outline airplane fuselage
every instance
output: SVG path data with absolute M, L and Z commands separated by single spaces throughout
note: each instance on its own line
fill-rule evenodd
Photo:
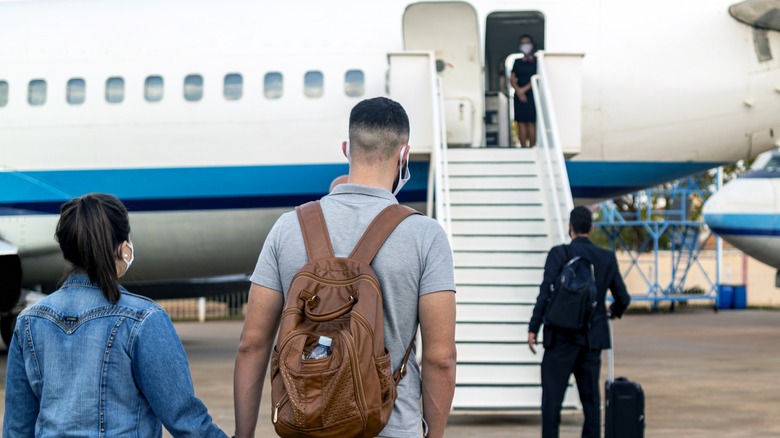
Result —
M 0 237 L 20 248 L 26 284 L 50 284 L 61 276 L 63 265 L 53 234 L 59 206 L 63 201 L 94 190 L 118 195 L 132 211 L 133 238 L 140 253 L 129 280 L 166 280 L 249 272 L 274 219 L 297 204 L 325 195 L 331 180 L 349 169 L 339 147 L 346 138 L 349 110 L 363 98 L 387 94 L 387 54 L 407 48 L 403 28 L 408 2 L 295 2 L 291 3 L 179 1 L 79 2 L 40 1 L 0 4 L 0 56 L 3 60 L 0 83 Z M 582 200 L 608 198 L 750 156 L 771 148 L 780 129 L 780 65 L 777 59 L 758 61 L 750 28 L 728 16 L 729 1 L 683 4 L 669 0 L 644 6 L 616 0 L 562 1 L 474 1 L 478 33 L 463 35 L 462 47 L 486 73 L 477 81 L 462 83 L 456 78 L 462 65 L 455 61 L 441 74 L 445 90 L 473 101 L 471 148 L 484 146 L 484 92 L 507 91 L 493 57 L 512 52 L 526 25 L 538 33 L 538 45 L 548 53 L 582 53 L 582 148 L 567 164 L 573 195 Z M 399 198 L 406 202 L 425 202 L 427 184 L 427 152 L 413 146 L 413 179 Z M 444 2 L 441 16 L 429 18 L 431 34 L 449 17 Z M 503 37 L 485 37 L 498 17 Z M 778 33 L 769 33 L 771 47 L 780 47 Z M 459 59 L 460 54 L 443 52 L 441 59 Z M 514 18 L 517 30 L 507 31 Z

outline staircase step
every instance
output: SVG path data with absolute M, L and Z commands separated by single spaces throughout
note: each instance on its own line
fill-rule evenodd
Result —
M 537 353 L 535 356 L 529 349 L 526 342 L 527 338 L 527 333 L 526 338 L 522 343 L 508 343 L 504 344 L 492 343 L 457 343 L 457 358 L 458 364 L 465 363 L 502 363 L 506 364 L 517 363 L 541 363 L 543 348 L 541 341 L 537 346 Z
M 532 410 L 539 411 L 542 390 L 540 386 L 457 386 L 453 401 L 453 410 Z M 563 409 L 573 409 L 579 406 L 577 401 L 578 393 L 572 388 L 566 392 L 563 404 Z
M 463 189 L 537 189 L 542 185 L 539 176 L 494 176 L 490 175 L 478 176 L 467 176 L 450 176 L 449 181 L 450 190 Z
M 505 322 L 518 323 L 530 321 L 533 309 L 533 305 L 519 304 L 469 304 L 459 303 L 457 307 L 457 322 L 494 322 L 501 323 Z
M 508 267 L 537 268 L 543 268 L 547 255 L 547 251 L 508 251 L 504 252 L 492 251 L 454 251 L 454 263 L 456 268 L 481 267 L 491 268 Z
M 543 269 L 539 268 L 456 268 L 454 273 L 456 284 L 487 285 L 533 285 L 541 283 L 543 276 Z
M 530 149 L 512 149 L 508 148 L 504 149 L 482 148 L 450 148 L 447 152 L 447 157 L 449 162 L 473 162 L 486 161 L 491 162 L 514 161 L 524 161 L 535 162 L 538 158 L 538 151 Z
M 462 303 L 492 303 L 531 304 L 535 304 L 539 291 L 539 285 L 519 286 L 503 286 L 481 285 L 458 285 L 457 288 L 456 298 L 459 308 Z
M 452 232 L 456 235 L 524 235 L 543 236 L 548 234 L 550 230 L 550 226 L 541 220 L 452 220 Z
M 490 220 L 501 219 L 532 219 L 545 220 L 547 213 L 546 209 L 540 206 L 526 206 L 503 205 L 499 206 L 451 206 L 450 209 L 452 220 L 471 219 L 486 219 Z
M 551 245 L 549 237 L 527 237 L 505 236 L 453 236 L 452 241 L 452 246 L 454 250 L 489 251 L 514 251 L 518 250 L 525 251 L 548 251 Z
M 498 162 L 494 163 L 450 163 L 448 167 L 449 176 L 483 176 L 487 175 L 502 176 L 533 175 L 538 175 L 538 167 L 535 163 L 515 162 Z
M 461 323 L 456 323 L 456 341 L 462 342 L 466 341 L 471 342 L 526 342 L 527 338 L 528 328 L 527 324 L 497 323 L 472 323 L 465 322 Z
M 532 385 L 539 384 L 540 374 L 540 368 L 539 364 L 525 364 L 509 365 L 505 364 L 495 365 L 467 365 L 457 364 L 456 380 L 459 385 L 471 385 L 475 384 L 488 385 Z
M 529 190 L 452 190 L 450 193 L 450 205 L 516 205 L 520 204 L 541 206 L 543 201 L 542 193 L 537 189 Z

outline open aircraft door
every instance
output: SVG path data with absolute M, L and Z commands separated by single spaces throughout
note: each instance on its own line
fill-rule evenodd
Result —
M 443 84 L 444 110 L 448 145 L 454 145 L 478 147 L 483 145 L 484 91 L 482 57 L 480 51 L 480 38 L 477 13 L 470 4 L 462 2 L 443 2 L 432 3 L 425 2 L 408 5 L 403 18 L 403 34 L 405 51 L 434 51 L 436 58 L 436 67 Z

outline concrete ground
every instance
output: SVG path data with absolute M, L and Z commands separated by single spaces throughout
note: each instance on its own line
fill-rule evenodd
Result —
M 714 313 L 709 310 L 682 309 L 674 313 L 628 315 L 616 324 L 617 372 L 641 383 L 646 393 L 647 437 L 657 438 L 674 437 L 780 437 L 780 431 L 780 341 L 780 311 L 738 311 Z M 233 361 L 242 322 L 209 322 L 204 325 L 193 323 L 180 323 L 176 325 L 189 357 L 197 394 L 208 406 L 217 423 L 229 433 L 233 433 L 232 382 Z M 455 438 L 476 437 L 540 437 L 539 413 L 517 414 L 486 414 L 474 415 L 454 413 L 450 418 L 446 436 Z M 269 417 L 270 397 L 265 393 L 256 436 L 274 436 Z M 564 415 L 561 437 L 579 437 L 580 413 Z M 4 382 L 6 354 L 0 355 L 0 381 Z M 5 395 L 3 382 L 0 395 Z

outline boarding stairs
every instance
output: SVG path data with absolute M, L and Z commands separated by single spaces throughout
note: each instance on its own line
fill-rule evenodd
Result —
M 391 97 L 401 102 L 410 114 L 416 113 L 425 134 L 410 140 L 410 144 L 431 143 L 428 210 L 448 233 L 453 251 L 457 295 L 456 341 L 458 352 L 456 388 L 453 409 L 475 411 L 539 410 L 541 406 L 541 379 L 540 366 L 543 350 L 541 341 L 534 356 L 527 344 L 528 325 L 539 289 L 547 253 L 552 246 L 568 241 L 568 214 L 573 205 L 561 142 L 550 86 L 543 55 L 538 58 L 538 74 L 532 83 L 537 109 L 538 146 L 531 149 L 512 148 L 448 147 L 441 78 L 436 76 L 433 53 L 406 52 L 389 55 Z M 564 401 L 564 409 L 580 408 L 576 390 L 569 390 Z M 569 108 L 571 114 L 580 117 L 581 101 L 574 100 L 575 111 Z M 558 84 L 580 83 L 559 77 Z M 408 79 L 428 74 L 426 81 Z M 558 71 L 579 71 L 567 65 Z M 579 140 L 580 132 L 566 132 Z M 578 120 L 566 126 L 580 126 Z
M 455 267 L 457 310 L 456 339 L 458 352 L 457 385 L 453 408 L 464 410 L 497 410 L 538 409 L 541 401 L 540 366 L 543 349 L 540 344 L 536 355 L 531 353 L 527 344 L 528 325 L 539 289 L 547 252 L 559 240 L 551 232 L 551 219 L 540 162 L 541 148 L 527 149 L 504 148 L 486 149 L 448 149 L 452 243 Z M 577 408 L 576 391 L 568 391 L 564 407 Z
M 437 216 L 451 232 L 457 294 L 456 342 L 458 351 L 456 387 L 453 409 L 477 411 L 516 410 L 539 410 L 542 398 L 540 364 L 544 349 L 540 343 L 534 356 L 527 345 L 528 326 L 542 279 L 547 252 L 553 246 L 567 241 L 568 213 L 573 205 L 550 86 L 546 79 L 545 58 L 540 56 L 539 73 L 532 84 L 537 106 L 538 147 L 532 149 L 510 148 L 448 148 L 442 163 L 448 180 L 436 194 L 449 202 Z M 566 394 L 563 409 L 580 409 L 577 391 L 572 388 Z

